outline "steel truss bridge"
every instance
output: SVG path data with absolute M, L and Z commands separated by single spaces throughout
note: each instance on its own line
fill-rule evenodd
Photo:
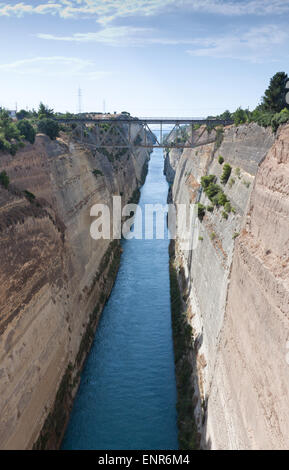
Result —
M 191 148 L 195 146 L 194 137 L 195 126 L 205 125 L 211 128 L 222 125 L 223 126 L 229 125 L 234 122 L 230 120 L 209 119 L 187 118 L 126 118 L 124 116 L 111 118 L 56 118 L 57 122 L 69 125 L 75 124 L 79 127 L 80 141 L 94 147 L 96 149 L 110 148 L 117 149 L 127 149 L 132 147 L 151 148 L 164 148 L 168 149 L 175 148 Z M 85 127 L 94 127 L 96 135 L 96 142 L 90 144 L 86 141 L 85 134 Z M 186 138 L 182 138 L 184 130 L 185 125 L 187 133 Z M 169 131 L 164 130 L 165 126 L 170 126 Z M 153 130 L 150 126 L 154 126 Z

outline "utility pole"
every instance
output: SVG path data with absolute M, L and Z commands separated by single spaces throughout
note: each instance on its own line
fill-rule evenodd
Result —
M 78 113 L 81 114 L 82 112 L 82 91 L 80 87 L 78 89 Z

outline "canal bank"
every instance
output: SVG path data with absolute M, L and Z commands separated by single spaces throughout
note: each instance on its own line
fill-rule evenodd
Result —
M 123 253 L 117 278 L 111 295 L 103 311 L 93 344 L 82 374 L 81 382 L 62 445 L 62 449 L 177 449 L 176 387 L 171 323 L 168 240 L 132 240 L 122 241 Z M 145 204 L 166 204 L 168 186 L 163 173 L 163 154 L 161 150 L 155 150 L 151 157 L 147 179 L 141 191 L 140 205 L 143 209 Z

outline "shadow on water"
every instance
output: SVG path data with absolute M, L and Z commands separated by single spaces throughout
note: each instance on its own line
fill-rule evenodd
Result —
M 132 240 L 123 241 L 124 249 L 118 275 L 111 295 L 104 309 L 96 334 L 95 339 L 83 371 L 80 385 L 63 442 L 62 449 L 141 449 L 178 449 L 176 405 L 176 389 L 171 325 L 168 240 Z M 168 186 L 163 173 L 163 155 L 161 150 L 155 150 L 151 157 L 147 179 L 141 191 L 140 205 L 148 204 L 166 204 Z

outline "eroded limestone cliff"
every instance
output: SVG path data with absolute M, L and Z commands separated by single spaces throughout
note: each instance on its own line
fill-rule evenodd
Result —
M 289 186 L 289 125 L 279 128 L 277 134 L 253 124 L 225 128 L 221 145 L 209 143 L 191 150 L 185 149 L 178 159 L 168 154 L 166 158 L 166 167 L 171 167 L 175 174 L 171 195 L 174 203 L 190 203 L 199 202 L 207 208 L 211 203 L 204 191 L 200 191 L 201 176 L 214 174 L 222 187 L 233 208 L 227 218 L 222 215 L 222 208 L 215 207 L 206 213 L 199 227 L 197 248 L 186 252 L 177 238 L 175 245 L 175 263 L 183 296 L 183 309 L 186 313 L 186 320 L 191 327 L 193 340 L 189 355 L 192 367 L 194 413 L 199 444 L 202 448 L 221 449 L 270 449 L 289 448 L 289 419 L 286 410 L 289 397 L 289 367 L 286 361 L 286 344 L 288 340 L 289 288 L 288 280 Z M 217 161 L 220 154 L 232 168 L 231 177 L 224 186 L 219 182 L 224 166 Z
M 104 203 L 112 207 L 112 195 L 121 195 L 124 204 L 134 197 L 143 180 L 149 157 L 149 150 L 139 149 L 132 153 L 125 151 L 111 155 L 104 151 L 93 151 L 94 134 L 93 129 L 86 131 L 86 145 L 65 134 L 53 142 L 47 136 L 38 135 L 34 145 L 28 144 L 14 156 L 0 154 L 0 171 L 5 170 L 11 180 L 8 189 L 0 186 L 0 406 L 1 413 L 0 428 L 0 449 L 57 448 L 61 440 L 77 388 L 81 369 L 93 338 L 95 329 L 104 304 L 111 290 L 118 267 L 121 249 L 118 241 L 94 240 L 90 237 L 90 209 L 94 203 Z M 137 124 L 132 126 L 132 132 L 139 130 Z

